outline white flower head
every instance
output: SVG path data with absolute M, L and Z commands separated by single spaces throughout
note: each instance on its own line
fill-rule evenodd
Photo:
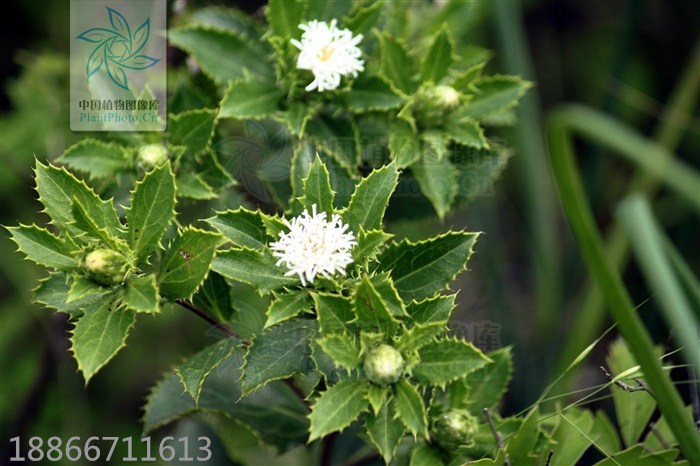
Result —
M 323 21 L 314 20 L 298 25 L 304 31 L 300 41 L 292 38 L 291 43 L 301 51 L 297 63 L 297 68 L 310 70 L 314 75 L 315 79 L 306 88 L 307 92 L 316 89 L 320 92 L 336 89 L 339 85 L 342 76 L 352 75 L 356 77 L 359 72 L 364 70 L 364 61 L 360 59 L 362 52 L 357 46 L 364 36 L 360 34 L 354 37 L 349 29 L 340 29 L 335 26 L 337 21 L 333 19 L 329 24 Z
M 285 219 L 285 223 L 289 228 L 289 232 L 280 232 L 278 241 L 271 243 L 270 248 L 278 259 L 277 266 L 284 265 L 289 269 L 285 276 L 298 275 L 303 285 L 314 282 L 315 278 L 319 275 L 329 278 L 338 273 L 345 275 L 345 268 L 353 262 L 351 251 L 356 244 L 355 236 L 341 220 L 337 214 L 333 214 L 329 222 L 325 212 L 318 213 L 314 203 L 311 214 L 306 210 L 290 222 Z

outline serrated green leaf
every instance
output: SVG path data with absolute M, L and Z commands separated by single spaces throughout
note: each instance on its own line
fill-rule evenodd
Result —
M 191 153 L 197 154 L 204 150 L 209 144 L 214 131 L 216 114 L 216 110 L 210 109 L 197 109 L 175 114 L 170 114 L 168 121 L 168 128 L 170 139 L 170 144 L 177 145 L 186 146 Z
M 377 24 L 383 13 L 384 1 L 375 1 L 358 9 L 343 21 L 344 26 L 352 31 L 354 35 L 360 34 L 364 34 L 372 29 Z
M 354 323 L 363 328 L 382 331 L 392 335 L 398 326 L 398 322 L 393 317 L 387 305 L 366 274 L 362 279 L 357 285 L 353 295 L 353 299 L 356 316 Z
M 236 210 L 230 210 L 223 212 L 217 212 L 216 216 L 205 220 L 235 245 L 260 250 L 264 247 L 267 241 L 266 236 L 266 229 L 260 212 L 240 208 Z
M 401 422 L 395 418 L 389 407 L 389 403 L 386 403 L 376 415 L 368 415 L 366 421 L 366 429 L 371 441 L 375 445 L 382 456 L 386 464 L 389 464 L 395 453 L 398 445 L 404 434 L 405 430 Z
M 433 322 L 431 323 L 414 325 L 411 329 L 407 330 L 399 339 L 397 343 L 397 349 L 402 352 L 413 352 L 430 343 L 439 335 L 444 331 L 445 327 L 442 322 Z
M 265 10 L 265 15 L 272 33 L 284 38 L 296 37 L 301 33 L 298 27 L 301 22 L 304 9 L 304 2 L 297 0 L 270 0 Z
M 44 165 L 37 161 L 35 171 L 36 189 L 39 194 L 39 199 L 45 207 L 45 211 L 51 218 L 53 224 L 63 231 L 65 229 L 72 233 L 75 229 L 69 225 L 74 219 L 72 212 L 73 199 L 77 198 L 86 209 L 89 217 L 101 228 L 105 228 L 115 236 L 120 236 L 123 229 L 112 202 L 103 200 L 90 188 L 84 182 L 80 181 L 63 168 L 58 168 L 52 165 Z
M 303 180 L 307 177 L 311 166 L 317 155 L 314 145 L 306 141 L 301 140 L 295 147 L 292 157 L 292 161 L 290 169 L 290 180 L 294 197 L 301 197 L 304 193 L 304 184 Z
M 434 466 L 444 466 L 441 453 L 437 448 L 424 444 L 417 447 L 412 451 L 409 466 L 425 466 L 429 465 Z M 471 462 L 466 464 L 472 464 Z
M 290 319 L 302 313 L 311 313 L 313 302 L 311 298 L 306 290 L 302 290 L 278 294 L 273 292 L 273 301 L 266 311 L 267 318 L 265 328 L 270 327 L 279 323 Z
M 482 62 L 483 63 L 478 63 L 471 66 L 458 75 L 449 83 L 452 87 L 461 92 L 465 93 L 469 91 L 469 87 L 476 79 L 480 77 L 486 63 Z
M 244 396 L 254 391 L 272 381 L 289 377 L 296 373 L 307 373 L 314 368 L 310 356 L 310 340 L 317 330 L 316 321 L 304 319 L 297 319 L 284 322 L 266 330 L 261 334 L 255 337 L 248 348 L 243 369 L 242 390 Z
M 413 243 L 406 240 L 389 246 L 377 259 L 384 270 L 390 270 L 394 284 L 403 300 L 411 299 L 421 300 L 445 289 L 458 273 L 465 269 L 474 244 L 479 234 L 459 231 L 447 233 L 424 241 Z
M 99 287 L 98 293 L 90 293 L 81 298 L 69 302 L 69 291 L 72 285 L 69 281 L 69 277 L 60 272 L 49 275 L 49 277 L 41 281 L 39 285 L 34 291 L 33 300 L 61 312 L 68 314 L 72 320 L 81 316 L 85 310 L 86 311 L 101 307 L 104 303 L 110 303 L 113 299 L 114 289 L 103 287 Z
M 127 168 L 128 161 L 123 147 L 116 144 L 110 144 L 94 139 L 87 138 L 82 140 L 69 148 L 62 154 L 58 160 L 72 168 L 89 174 L 90 179 L 96 179 L 114 175 Z
M 409 431 L 415 436 L 420 435 L 428 439 L 428 432 L 427 430 L 428 424 L 425 406 L 423 399 L 415 387 L 405 380 L 400 380 L 396 384 L 396 391 L 395 395 L 396 411 L 399 417 Z
M 72 245 L 51 233 L 47 230 L 34 225 L 20 225 L 19 227 L 7 227 L 12 236 L 12 240 L 18 245 L 18 250 L 25 254 L 28 259 L 40 265 L 53 268 L 60 270 L 72 270 L 78 268 L 80 264 L 74 256 L 77 252 Z
M 433 144 L 424 143 L 422 157 L 411 166 L 412 172 L 418 183 L 422 192 L 430 201 L 439 217 L 444 218 L 451 206 L 457 194 L 458 189 L 457 180 L 457 170 L 446 156 L 440 152 L 435 150 L 437 148 Z
M 402 43 L 385 33 L 378 33 L 378 37 L 380 42 L 380 68 L 382 77 L 396 90 L 405 94 L 411 94 L 415 89 L 415 85 L 411 78 L 414 73 L 412 61 Z
M 656 408 L 656 400 L 648 393 L 643 391 L 634 393 L 629 393 L 615 386 L 611 386 L 616 415 L 624 443 L 628 446 L 635 444 L 648 424 Z M 638 365 L 629 350 L 624 340 L 618 339 L 611 346 L 606 361 L 612 374 L 616 376 Z M 631 380 L 629 383 L 635 384 Z
M 354 334 L 354 325 L 349 323 L 355 318 L 355 315 L 351 299 L 340 295 L 319 293 L 311 293 L 313 298 L 320 329 L 323 334 L 339 333 L 346 332 L 350 334 Z
M 395 161 L 399 169 L 405 168 L 411 166 L 421 157 L 422 151 L 422 145 L 418 135 L 414 132 L 409 124 L 401 120 L 396 120 L 392 126 L 389 136 L 389 141 L 388 146 L 391 159 Z
M 197 200 L 207 200 L 216 198 L 217 196 L 213 189 L 199 174 L 188 172 L 179 175 L 176 180 L 177 194 L 178 198 L 185 198 Z
M 495 75 L 481 78 L 472 83 L 471 87 L 475 90 L 472 99 L 460 107 L 454 114 L 454 118 L 460 119 L 466 117 L 478 120 L 488 115 L 513 107 L 532 84 L 516 76 L 509 76 Z
M 129 243 L 138 259 L 144 260 L 155 250 L 160 247 L 160 240 L 174 217 L 175 197 L 175 179 L 169 163 L 167 163 L 154 169 L 148 173 L 137 183 L 132 196 L 131 207 L 127 214 L 127 219 L 129 227 Z
M 210 271 L 205 280 L 193 297 L 193 304 L 201 309 L 205 309 L 215 316 L 217 316 L 219 320 L 226 321 L 230 320 L 232 309 L 230 287 L 224 278 L 216 272 Z
M 369 388 L 366 395 L 368 401 L 371 407 L 374 414 L 377 415 L 385 404 L 385 402 L 389 395 L 389 387 L 386 387 L 373 384 L 370 384 Z
M 316 371 L 322 375 L 325 380 L 326 385 L 329 385 L 337 383 L 340 377 L 341 371 L 335 364 L 331 357 L 321 349 L 317 342 L 317 339 L 313 339 L 311 343 L 311 358 L 315 365 Z
M 287 110 L 284 113 L 284 120 L 288 128 L 291 133 L 300 137 L 304 135 L 308 122 L 317 114 L 321 107 L 321 103 L 309 103 L 296 101 L 289 103 Z
M 303 179 L 303 187 L 304 195 L 301 200 L 303 205 L 308 212 L 312 212 L 313 205 L 316 205 L 318 212 L 326 212 L 329 217 L 333 212 L 333 205 L 334 193 L 331 188 L 330 183 L 329 172 L 317 154 L 313 162 L 309 168 L 307 176 Z
M 324 352 L 330 356 L 336 365 L 350 371 L 357 369 L 360 364 L 360 357 L 359 350 L 357 343 L 353 337 L 347 334 L 332 334 L 318 340 L 317 342 Z
M 474 415 L 479 417 L 485 408 L 490 408 L 494 406 L 500 401 L 501 397 L 506 390 L 512 376 L 513 366 L 511 348 L 507 347 L 490 353 L 488 355 L 492 362 L 468 375 L 465 382 L 469 388 L 469 392 L 466 401 L 467 408 Z
M 420 363 L 414 367 L 413 374 L 418 381 L 426 384 L 441 385 L 466 376 L 489 363 L 490 359 L 470 343 L 462 340 L 445 339 L 428 344 L 419 350 Z
M 135 312 L 151 313 L 155 313 L 159 312 L 159 300 L 158 289 L 156 285 L 155 276 L 151 275 L 130 275 L 126 282 L 126 291 L 124 297 L 124 304 L 130 309 Z
M 353 193 L 348 208 L 343 214 L 343 218 L 353 232 L 358 232 L 361 226 L 364 230 L 381 229 L 383 217 L 390 198 L 398 182 L 398 173 L 395 161 L 381 168 L 375 170 L 358 184 Z
M 196 166 L 197 176 L 207 184 L 211 189 L 220 190 L 236 185 L 236 182 L 219 160 L 215 152 L 206 149 L 196 160 L 200 163 Z
M 255 432 L 262 441 L 279 447 L 280 451 L 284 451 L 294 445 L 303 443 L 308 435 L 309 422 L 306 417 L 307 409 L 302 402 L 286 384 L 279 382 L 274 382 L 250 395 L 242 398 L 240 389 L 241 359 L 237 351 L 234 355 L 217 366 L 205 380 L 200 394 L 198 407 L 189 394 L 183 391 L 183 385 L 176 374 L 170 373 L 156 386 L 149 397 L 144 416 L 144 428 L 146 433 L 195 411 L 222 413 L 235 419 Z
M 232 31 L 226 31 L 199 25 L 168 30 L 168 39 L 170 43 L 187 52 L 195 59 L 204 72 L 208 75 L 220 86 L 226 85 L 230 80 L 244 77 L 245 70 L 264 80 L 271 80 L 274 75 L 272 68 L 267 60 L 261 59 L 265 54 L 264 50 L 255 43 Z
M 191 297 L 204 280 L 209 270 L 216 251 L 216 248 L 220 241 L 219 235 L 190 227 L 180 231 L 177 236 L 169 246 L 161 263 L 158 275 L 159 288 L 161 295 L 172 300 Z
M 73 201 L 72 214 L 74 218 L 72 225 L 86 233 L 91 237 L 100 240 L 106 245 L 116 250 L 127 251 L 128 249 L 127 243 L 122 239 L 112 234 L 107 228 L 101 227 L 94 220 L 90 215 L 88 209 L 77 197 L 73 197 Z
M 432 42 L 427 54 L 421 64 L 421 77 L 423 81 L 430 81 L 434 83 L 438 83 L 446 75 L 449 68 L 452 63 L 452 55 L 453 45 L 447 28 L 443 27 L 440 31 L 437 32 L 433 38 Z
M 392 88 L 379 78 L 363 75 L 354 82 L 352 88 L 338 96 L 339 101 L 353 113 L 361 113 L 371 111 L 385 111 L 399 107 L 402 103 L 402 99 L 390 89 Z
M 363 228 L 360 228 L 359 234 L 357 236 L 357 244 L 352 251 L 352 255 L 355 262 L 371 259 L 379 253 L 381 248 L 394 236 L 379 229 L 367 231 Z
M 355 420 L 361 413 L 367 409 L 368 402 L 365 397 L 367 386 L 366 381 L 344 380 L 330 387 L 316 399 L 309 417 L 311 424 L 309 442 L 333 432 L 342 430 Z
M 212 264 L 212 269 L 227 278 L 256 286 L 261 294 L 266 294 L 286 286 L 299 285 L 299 278 L 284 276 L 285 271 L 276 265 L 274 257 L 267 251 L 260 251 L 244 248 L 233 248 L 218 253 Z
M 252 40 L 260 40 L 263 33 L 261 24 L 248 14 L 241 10 L 217 5 L 218 6 L 206 6 L 195 10 L 188 14 L 188 21 L 195 23 L 213 27 L 217 29 L 226 30 L 231 30 L 240 33 L 245 37 Z
M 334 159 L 341 166 L 350 173 L 355 173 L 359 162 L 359 158 L 357 144 L 357 136 L 354 123 L 352 116 L 336 115 L 332 117 L 321 113 L 316 115 L 308 121 L 306 129 L 306 136 L 317 146 L 317 150 L 322 150 Z M 330 167 L 328 171 L 333 171 Z
M 192 397 L 195 402 L 198 402 L 203 386 L 207 378 L 214 369 L 231 356 L 236 349 L 241 346 L 241 340 L 233 338 L 226 338 L 205 348 L 189 358 L 175 369 L 175 373 L 177 374 L 181 381 L 185 391 Z
M 398 292 L 395 287 L 389 273 L 385 273 L 375 274 L 371 276 L 370 281 L 381 298 L 392 316 L 401 317 L 406 316 L 406 310 L 403 302 L 399 296 Z
M 480 196 L 492 196 L 494 191 L 494 180 L 499 177 L 512 153 L 502 148 L 498 147 L 496 151 L 478 150 L 457 145 L 452 152 L 452 161 L 459 171 L 457 179 L 459 200 L 471 200 Z
M 538 407 L 530 411 L 518 430 L 509 440 L 506 446 L 506 450 L 513 464 L 534 465 L 538 464 L 536 458 L 533 459 L 533 454 L 538 439 L 541 434 Z
M 407 312 L 414 322 L 425 324 L 432 322 L 447 323 L 455 306 L 455 301 L 456 295 L 443 295 L 435 296 L 431 298 L 427 298 L 419 302 L 413 301 L 407 305 Z
M 71 341 L 72 345 L 71 349 L 87 384 L 94 375 L 115 356 L 118 351 L 125 346 L 125 342 L 129 332 L 135 321 L 135 313 L 129 310 L 111 310 L 111 302 L 105 302 L 100 308 L 86 310 L 83 316 L 77 322 L 72 332 Z
M 447 122 L 444 129 L 448 138 L 457 143 L 469 147 L 473 147 L 479 149 L 485 149 L 489 147 L 483 131 L 478 122 L 469 118 L 464 118 L 460 119 L 450 118 Z
M 91 296 L 97 297 L 104 294 L 106 288 L 101 286 L 86 276 L 82 275 L 73 276 L 73 280 L 68 291 L 65 302 L 68 304 L 78 301 L 84 300 Z
M 277 112 L 280 101 L 283 95 L 282 90 L 273 84 L 256 81 L 232 81 L 228 87 L 221 102 L 218 118 L 255 119 L 269 118 Z

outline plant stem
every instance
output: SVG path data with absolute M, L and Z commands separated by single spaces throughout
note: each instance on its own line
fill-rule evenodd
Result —
M 176 304 L 191 312 L 226 334 L 230 337 L 241 339 L 243 346 L 248 346 L 249 342 L 247 340 L 243 340 L 228 324 L 221 322 L 216 319 L 195 306 L 191 302 L 183 300 L 175 300 Z

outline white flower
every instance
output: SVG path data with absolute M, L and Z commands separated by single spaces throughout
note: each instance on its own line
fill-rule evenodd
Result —
M 284 265 L 289 269 L 285 276 L 298 275 L 304 286 L 307 282 L 313 283 L 318 274 L 328 278 L 339 272 L 345 276 L 345 268 L 353 261 L 350 251 L 356 245 L 355 236 L 341 220 L 337 214 L 333 214 L 329 222 L 325 212 L 318 213 L 315 203 L 312 207 L 312 215 L 305 210 L 302 214 L 289 221 L 285 220 L 290 232 L 281 232 L 279 240 L 270 244 L 273 254 L 278 258 L 277 265 Z
M 301 51 L 297 63 L 297 68 L 311 70 L 315 78 L 306 88 L 307 92 L 316 89 L 320 92 L 336 89 L 339 85 L 342 76 L 352 75 L 356 77 L 359 71 L 364 71 L 364 61 L 360 59 L 361 51 L 356 45 L 364 38 L 361 34 L 354 37 L 351 30 L 337 28 L 335 18 L 330 23 L 314 20 L 307 23 L 300 24 L 299 28 L 305 31 L 299 41 L 292 38 L 291 43 Z

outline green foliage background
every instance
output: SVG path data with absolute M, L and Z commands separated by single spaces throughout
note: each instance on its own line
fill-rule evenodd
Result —
M 498 135 L 514 149 L 515 156 L 493 190 L 448 215 L 442 222 L 425 220 L 389 224 L 398 237 L 418 238 L 453 227 L 484 231 L 468 273 L 459 277 L 459 308 L 454 317 L 455 331 L 472 332 L 476 322 L 491 321 L 500 326 L 500 346 L 514 345 L 515 374 L 501 412 L 515 413 L 529 406 L 583 348 L 603 333 L 610 321 L 599 317 L 588 333 L 580 330 L 590 322 L 583 304 L 587 272 L 557 200 L 544 147 L 544 115 L 563 102 L 576 101 L 598 109 L 645 134 L 663 138 L 680 159 L 695 167 L 700 166 L 700 122 L 695 101 L 668 111 L 669 97 L 687 64 L 699 53 L 694 45 L 700 21 L 695 4 L 689 1 L 627 1 L 611 2 L 531 1 L 514 4 L 507 2 L 475 2 L 456 16 L 446 18 L 458 42 L 494 50 L 490 70 L 521 74 L 537 84 L 522 104 L 516 129 L 498 130 Z M 213 341 L 205 324 L 176 309 L 167 308 L 157 320 L 144 319 L 129 340 L 129 347 L 86 387 L 67 349 L 66 331 L 70 328 L 62 317 L 30 304 L 30 287 L 40 279 L 39 270 L 21 258 L 3 230 L 1 263 L 0 344 L 2 351 L 2 378 L 0 416 L 3 440 L 13 435 L 71 436 L 112 435 L 139 437 L 142 427 L 137 421 L 147 392 L 164 371 Z M 12 3 L 16 17 L 31 25 L 32 35 L 11 35 L 11 28 L 3 28 L 3 44 L 17 44 L 3 63 L 4 76 L 0 149 L 0 193 L 3 202 L 0 224 L 43 222 L 31 181 L 33 158 L 53 160 L 82 136 L 69 131 L 67 117 L 68 89 L 67 58 L 68 2 L 24 1 Z M 599 226 L 606 228 L 613 223 L 614 207 L 639 168 L 609 156 L 607 150 L 580 140 L 577 145 L 583 180 Z M 697 247 L 698 215 L 664 189 L 654 199 L 656 218 L 696 276 L 700 270 L 700 251 Z M 646 326 L 666 353 L 674 349 L 658 298 L 642 281 L 642 272 L 634 262 L 624 269 L 625 282 Z M 571 387 L 588 387 L 605 382 L 597 367 L 605 362 L 610 334 L 568 381 Z M 254 298 L 241 293 L 236 304 L 239 309 L 253 309 Z M 209 428 L 188 420 L 175 428 L 182 432 Z M 261 328 L 264 316 L 248 313 L 250 328 Z M 603 399 L 593 406 L 613 412 L 611 400 Z M 171 64 L 181 64 L 184 54 L 172 49 Z M 672 373 L 679 382 L 688 378 L 683 370 Z M 585 333 L 578 347 L 570 342 Z M 190 2 L 193 8 L 210 2 Z M 681 384 L 681 392 L 687 396 L 687 384 Z

